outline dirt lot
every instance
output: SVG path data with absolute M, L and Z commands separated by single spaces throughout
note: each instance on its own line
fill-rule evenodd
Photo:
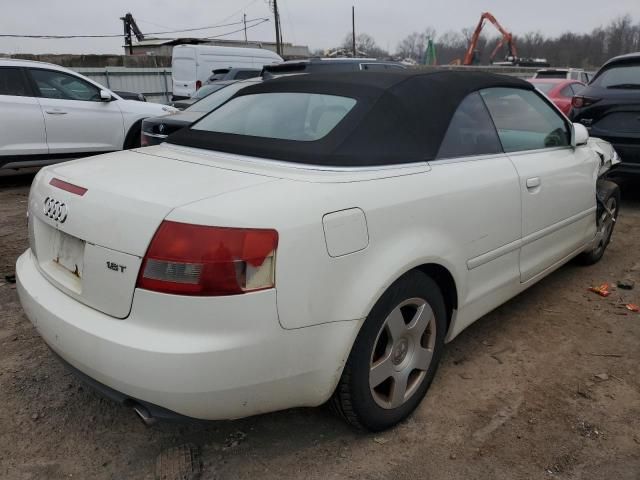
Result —
M 0 463 L 0 478 L 15 479 L 100 478 L 154 478 L 158 454 L 189 441 L 201 450 L 203 478 L 228 479 L 282 478 L 331 479 L 410 479 L 640 479 L 640 314 L 628 312 L 619 305 L 620 301 L 640 303 L 640 188 L 632 184 L 624 186 L 624 205 L 614 238 L 602 262 L 588 269 L 570 264 L 471 326 L 449 345 L 444 360 L 430 391 L 415 415 L 396 428 L 380 435 L 357 434 L 323 409 L 300 409 L 231 422 L 166 423 L 146 428 L 131 410 L 101 398 L 82 385 L 55 360 L 21 311 L 14 286 L 3 279 L 13 273 L 15 258 L 27 247 L 25 209 L 31 175 L 0 180 Z M 591 285 L 628 277 L 635 279 L 637 287 L 630 291 L 617 290 L 606 300 L 586 290 Z

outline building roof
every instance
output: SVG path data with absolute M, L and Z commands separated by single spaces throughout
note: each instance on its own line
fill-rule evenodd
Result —
M 133 44 L 133 49 L 142 49 L 150 47 L 172 46 L 184 44 L 196 44 L 255 48 L 263 48 L 275 51 L 276 47 L 275 42 L 265 41 L 252 41 L 246 42 L 239 40 L 217 39 L 212 39 L 188 37 L 180 37 L 178 38 L 146 38 Z M 302 45 L 294 45 L 290 43 L 282 43 L 284 57 L 310 57 L 310 52 L 308 46 Z M 128 48 L 128 46 L 123 47 Z

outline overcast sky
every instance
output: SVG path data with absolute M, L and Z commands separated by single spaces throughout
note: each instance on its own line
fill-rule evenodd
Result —
M 640 22 L 640 0 L 536 0 L 532 1 L 512 0 L 355 0 L 279 0 L 284 41 L 307 45 L 313 49 L 330 47 L 339 44 L 351 27 L 350 8 L 352 4 L 356 6 L 356 31 L 371 34 L 381 47 L 393 51 L 400 40 L 408 34 L 432 25 L 439 34 L 475 25 L 482 11 L 491 11 L 505 27 L 515 34 L 537 31 L 547 35 L 557 35 L 565 31 L 587 32 L 627 12 Z M 76 34 L 117 34 L 123 31 L 119 18 L 129 11 L 134 15 L 143 33 L 220 24 L 240 21 L 244 12 L 248 18 L 271 17 L 267 0 L 27 0 L 0 0 L 3 5 L 0 17 L 0 33 L 69 35 Z M 0 38 L 0 53 L 122 53 L 122 38 L 105 39 L 33 40 L 28 39 Z M 248 30 L 249 40 L 274 40 L 272 21 Z M 182 36 L 206 36 L 223 34 L 235 30 L 238 26 L 190 33 Z M 236 33 L 223 38 L 242 39 L 242 33 Z

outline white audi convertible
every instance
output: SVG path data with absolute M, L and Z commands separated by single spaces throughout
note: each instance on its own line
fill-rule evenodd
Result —
M 587 265 L 601 259 L 611 236 L 621 196 L 616 185 L 599 177 L 605 153 L 589 145 L 586 128 L 573 124 L 528 82 L 509 77 L 467 72 L 405 73 L 356 72 L 282 77 L 243 88 L 224 104 L 158 146 L 103 155 L 44 168 L 35 178 L 29 198 L 30 247 L 17 261 L 18 292 L 26 314 L 50 348 L 77 373 L 106 395 L 133 407 L 146 421 L 175 415 L 209 419 L 232 419 L 293 407 L 320 405 L 328 401 L 352 425 L 374 431 L 391 427 L 413 411 L 427 392 L 446 344 L 470 324 L 575 257 Z

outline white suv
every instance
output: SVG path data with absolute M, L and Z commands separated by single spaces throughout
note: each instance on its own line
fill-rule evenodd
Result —
M 165 114 L 176 110 L 171 107 L 157 104 L 126 100 L 99 84 L 70 70 L 51 64 L 24 60 L 0 59 L 0 169 L 39 166 L 88 155 L 92 153 L 114 151 L 139 146 L 141 122 L 145 118 Z
M 586 72 L 582 69 L 566 68 L 546 68 L 537 71 L 533 77 L 538 79 L 545 78 L 561 79 L 578 80 L 585 84 L 588 84 L 593 76 L 591 72 Z

